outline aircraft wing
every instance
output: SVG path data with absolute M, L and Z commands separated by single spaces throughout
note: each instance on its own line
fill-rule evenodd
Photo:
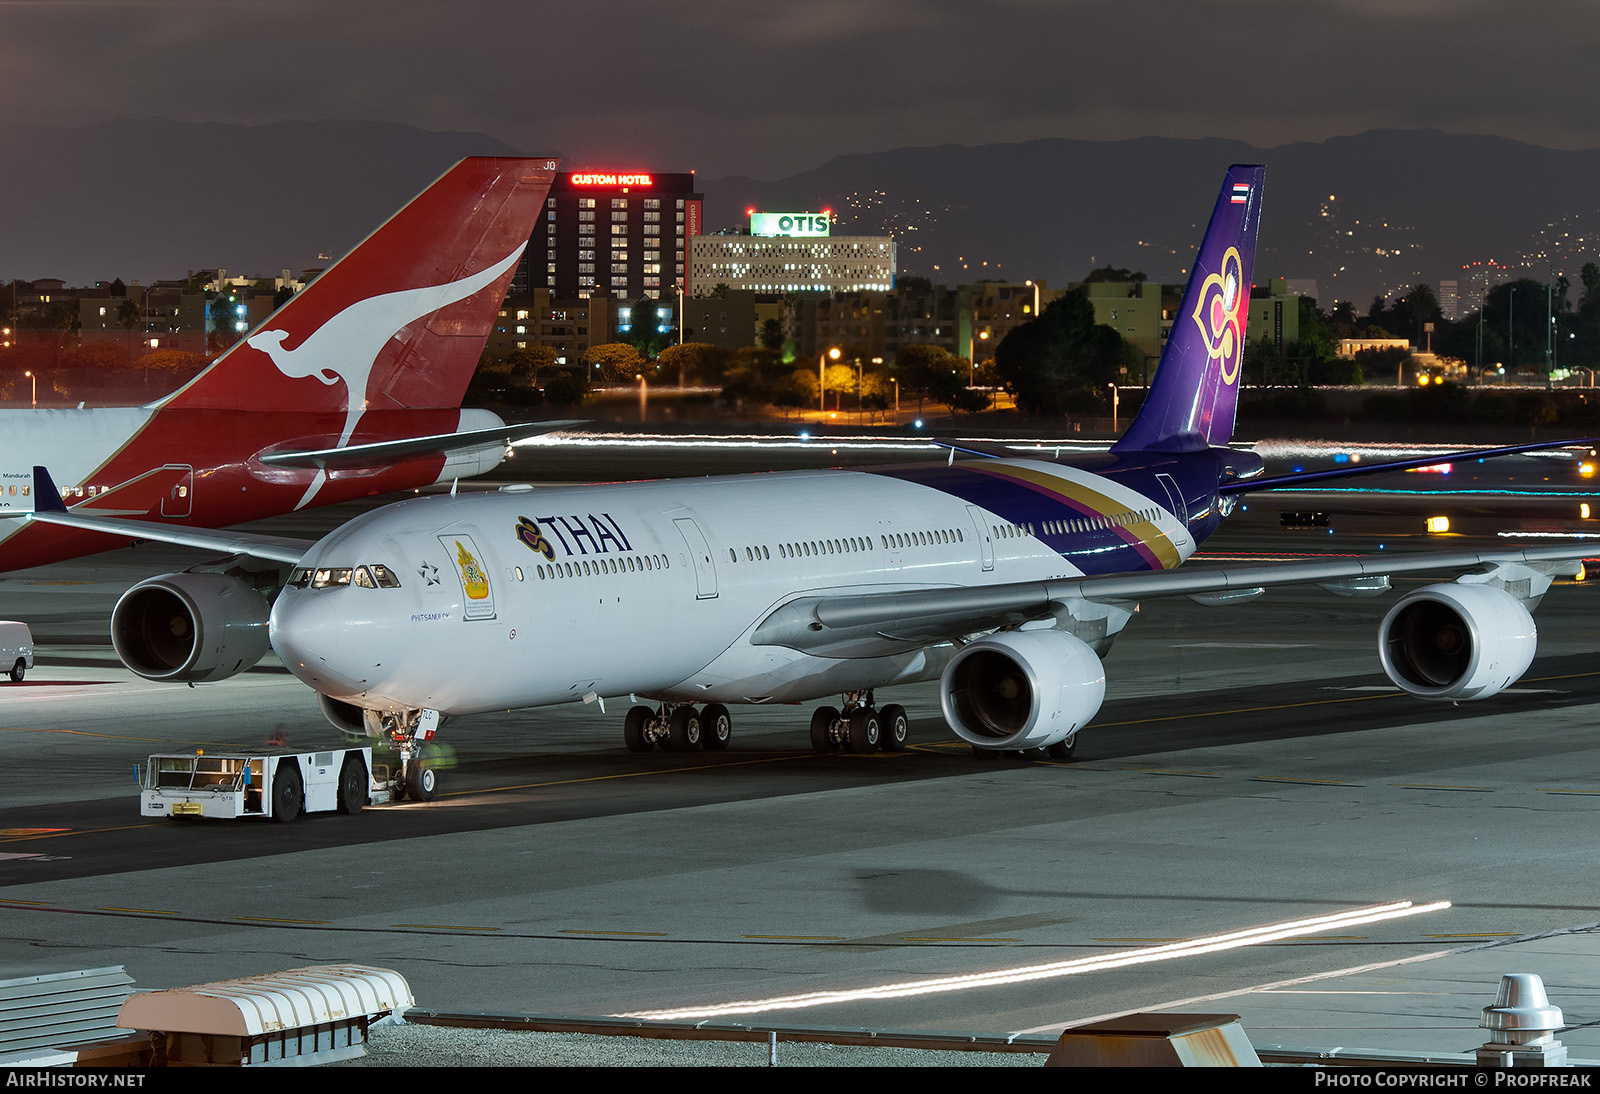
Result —
M 1148 598 L 1188 596 L 1209 604 L 1250 599 L 1272 586 L 1314 584 L 1341 595 L 1367 595 L 1386 591 L 1390 575 L 1519 566 L 1543 574 L 1577 574 L 1583 558 L 1595 555 L 1597 547 L 1564 545 L 1501 551 L 1378 554 L 1289 563 L 1260 563 L 1214 568 L 1187 568 L 992 585 L 805 597 L 780 606 L 758 625 L 750 640 L 757 645 L 777 645 L 821 656 L 846 657 L 881 656 L 1029 621 L 1070 614 L 1073 602 L 1133 602 Z
M 67 509 L 46 468 L 34 466 L 34 511 L 3 515 L 21 517 L 34 521 L 142 540 L 162 542 L 231 554 L 247 555 L 277 562 L 295 564 L 313 544 L 306 541 L 234 531 L 189 528 L 151 521 L 92 515 L 81 508 L 77 511 Z
M 378 466 L 417 455 L 454 452 L 495 445 L 509 446 L 517 440 L 558 431 L 583 424 L 583 420 L 560 420 L 430 435 L 387 441 L 311 450 L 268 452 L 258 457 L 261 463 L 271 466 L 311 468 L 341 468 Z
M 1340 467 L 1268 477 L 1259 477 L 1223 483 L 1218 492 L 1224 496 L 1275 490 L 1301 489 L 1310 483 L 1325 482 L 1358 476 L 1459 462 L 1464 463 L 1507 455 L 1539 452 L 1570 447 L 1591 447 L 1598 442 L 1594 439 L 1569 439 L 1474 450 L 1464 450 L 1453 453 L 1439 453 L 1409 459 L 1346 465 Z

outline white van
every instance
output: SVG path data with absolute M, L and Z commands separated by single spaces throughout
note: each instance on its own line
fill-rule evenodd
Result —
M 11 621 L 0 621 L 0 673 L 7 673 L 13 682 L 23 681 L 26 671 L 34 666 L 33 640 L 27 623 Z

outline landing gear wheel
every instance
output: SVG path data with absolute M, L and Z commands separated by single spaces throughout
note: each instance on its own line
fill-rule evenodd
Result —
M 359 754 L 352 753 L 347 755 L 341 768 L 337 790 L 336 809 L 340 814 L 352 815 L 360 812 L 368 800 L 368 776 L 365 764 Z
M 631 708 L 625 717 L 624 730 L 625 745 L 630 752 L 641 753 L 651 751 L 655 744 L 646 732 L 654 713 L 651 708 L 642 705 Z
M 1050 759 L 1061 760 L 1071 760 L 1076 750 L 1078 737 L 1075 733 L 1063 741 L 1057 742 L 1047 747 L 1046 751 Z
M 711 751 L 721 751 L 727 749 L 732 733 L 731 714 L 727 707 L 721 704 L 709 704 L 702 710 L 700 717 L 703 747 Z
M 904 707 L 896 704 L 892 704 L 880 709 L 879 716 L 881 734 L 880 746 L 883 750 L 896 752 L 905 750 L 908 746 L 909 730 L 909 720 Z
M 702 738 L 701 725 L 698 715 L 691 705 L 676 707 L 672 712 L 669 721 L 669 747 L 675 751 L 688 751 L 699 747 Z
M 18 659 L 10 670 L 10 679 L 14 682 L 20 682 L 24 680 L 26 667 L 24 660 Z
M 413 764 L 407 776 L 406 783 L 407 796 L 418 802 L 427 802 L 434 799 L 437 787 L 437 772 L 431 767 L 420 762 Z
M 810 725 L 810 739 L 814 751 L 825 754 L 831 752 L 836 748 L 833 736 L 833 726 L 840 716 L 840 712 L 835 708 L 824 706 L 816 709 L 813 713 Z
M 992 761 L 998 758 L 1001 753 L 999 751 L 975 745 L 972 745 L 972 753 L 974 758 L 981 761 Z
M 856 753 L 871 753 L 877 751 L 881 735 L 881 730 L 878 713 L 873 708 L 860 708 L 852 713 L 849 720 L 848 738 L 850 750 Z
M 272 790 L 273 813 L 274 819 L 282 823 L 292 822 L 300 816 L 303 806 L 303 782 L 297 764 L 292 761 L 287 761 L 279 764 L 273 781 Z

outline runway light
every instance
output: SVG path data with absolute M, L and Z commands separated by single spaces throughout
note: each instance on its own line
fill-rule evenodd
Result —
M 936 977 L 847 990 L 825 991 L 688 1008 L 627 1013 L 611 1017 L 648 1020 L 688 1020 L 806 1008 L 842 1002 L 909 997 L 1051 979 L 1220 952 L 1333 930 L 1449 909 L 1449 900 L 1418 906 L 1408 900 L 1370 907 L 1115 953 L 981 973 Z
M 1580 515 L 1581 519 L 1590 519 L 1591 513 L 1591 509 L 1589 503 L 1585 502 L 1580 504 Z
M 1449 531 L 1449 519 L 1445 516 L 1433 516 L 1426 519 L 1426 528 L 1429 533 L 1444 533 Z

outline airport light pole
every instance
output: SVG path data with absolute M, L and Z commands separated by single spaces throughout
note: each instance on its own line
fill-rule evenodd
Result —
M 1508 333 L 1507 366 L 1511 368 L 1513 376 L 1515 375 L 1514 354 L 1514 299 L 1516 289 L 1514 285 L 1509 288 L 1508 303 Z
M 829 359 L 836 361 L 840 358 L 840 350 L 835 346 L 819 356 L 819 413 L 825 416 L 826 412 L 825 405 L 825 380 L 826 366 Z
M 1119 392 L 1116 383 L 1107 383 L 1113 395 L 1113 433 L 1119 432 L 1118 426 L 1119 422 Z
M 24 373 L 26 377 L 30 378 L 32 386 L 32 393 L 31 404 L 33 408 L 37 408 L 37 377 L 29 370 Z

